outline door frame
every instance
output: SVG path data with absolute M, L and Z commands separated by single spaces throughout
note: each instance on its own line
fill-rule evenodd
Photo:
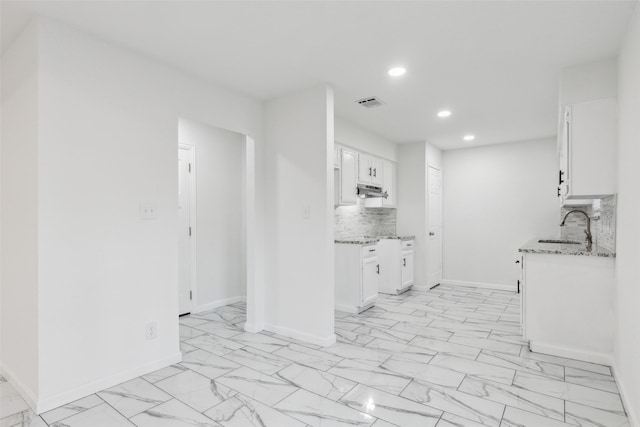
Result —
M 431 162 L 427 162 L 427 204 L 428 202 L 427 209 L 427 248 L 430 248 L 429 237 L 428 233 L 429 233 L 431 226 L 431 221 L 429 213 L 429 207 L 431 202 L 430 189 L 429 167 L 439 171 L 441 187 L 440 192 L 440 216 L 441 220 L 440 237 L 440 270 L 441 272 L 440 283 L 431 285 L 430 280 L 431 276 L 429 267 L 427 267 L 427 288 L 430 289 L 442 283 L 443 279 L 443 240 L 444 219 L 442 214 L 443 208 L 443 187 L 442 183 L 443 179 L 442 174 L 442 167 Z M 430 249 L 427 249 L 427 255 L 428 257 L 432 255 Z
M 189 312 L 193 314 L 198 306 L 197 303 L 197 252 L 197 224 L 196 220 L 197 216 L 196 165 L 196 146 L 185 144 L 179 142 L 178 146 L 178 150 L 187 150 L 189 154 L 189 161 L 191 165 L 191 170 L 189 176 L 189 189 L 190 211 L 191 237 L 190 242 L 191 257 L 190 268 L 191 272 L 190 277 L 190 289 L 192 297 L 190 301 L 190 308 Z

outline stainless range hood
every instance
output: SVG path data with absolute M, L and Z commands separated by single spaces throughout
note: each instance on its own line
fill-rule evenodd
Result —
M 382 187 L 378 186 L 363 184 L 357 184 L 357 193 L 358 197 L 365 198 L 369 198 L 380 197 L 387 198 L 389 194 L 385 191 L 383 191 Z

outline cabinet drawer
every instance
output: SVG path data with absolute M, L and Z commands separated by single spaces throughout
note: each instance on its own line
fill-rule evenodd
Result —
M 366 258 L 373 257 L 377 256 L 377 249 L 376 245 L 370 245 L 368 246 L 364 246 L 362 249 L 362 258 Z
M 414 245 L 414 240 L 408 240 L 406 241 L 402 241 L 402 246 L 401 246 L 403 250 L 410 249 L 412 249 Z

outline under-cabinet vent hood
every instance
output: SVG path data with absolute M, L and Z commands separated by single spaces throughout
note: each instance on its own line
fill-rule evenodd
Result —
M 378 186 L 363 184 L 357 184 L 357 195 L 362 198 L 366 198 L 381 197 L 388 198 L 388 193 L 381 188 L 383 187 Z

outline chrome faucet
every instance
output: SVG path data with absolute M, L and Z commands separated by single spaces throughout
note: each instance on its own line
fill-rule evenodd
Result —
M 586 228 L 584 231 L 586 235 L 586 244 L 588 248 L 591 248 L 592 244 L 591 224 L 591 220 L 588 214 L 585 212 L 581 210 L 576 209 L 568 212 L 567 213 L 563 219 L 560 225 L 561 226 L 565 226 L 565 222 L 568 216 L 573 213 L 580 213 L 584 215 L 587 220 L 587 223 Z

